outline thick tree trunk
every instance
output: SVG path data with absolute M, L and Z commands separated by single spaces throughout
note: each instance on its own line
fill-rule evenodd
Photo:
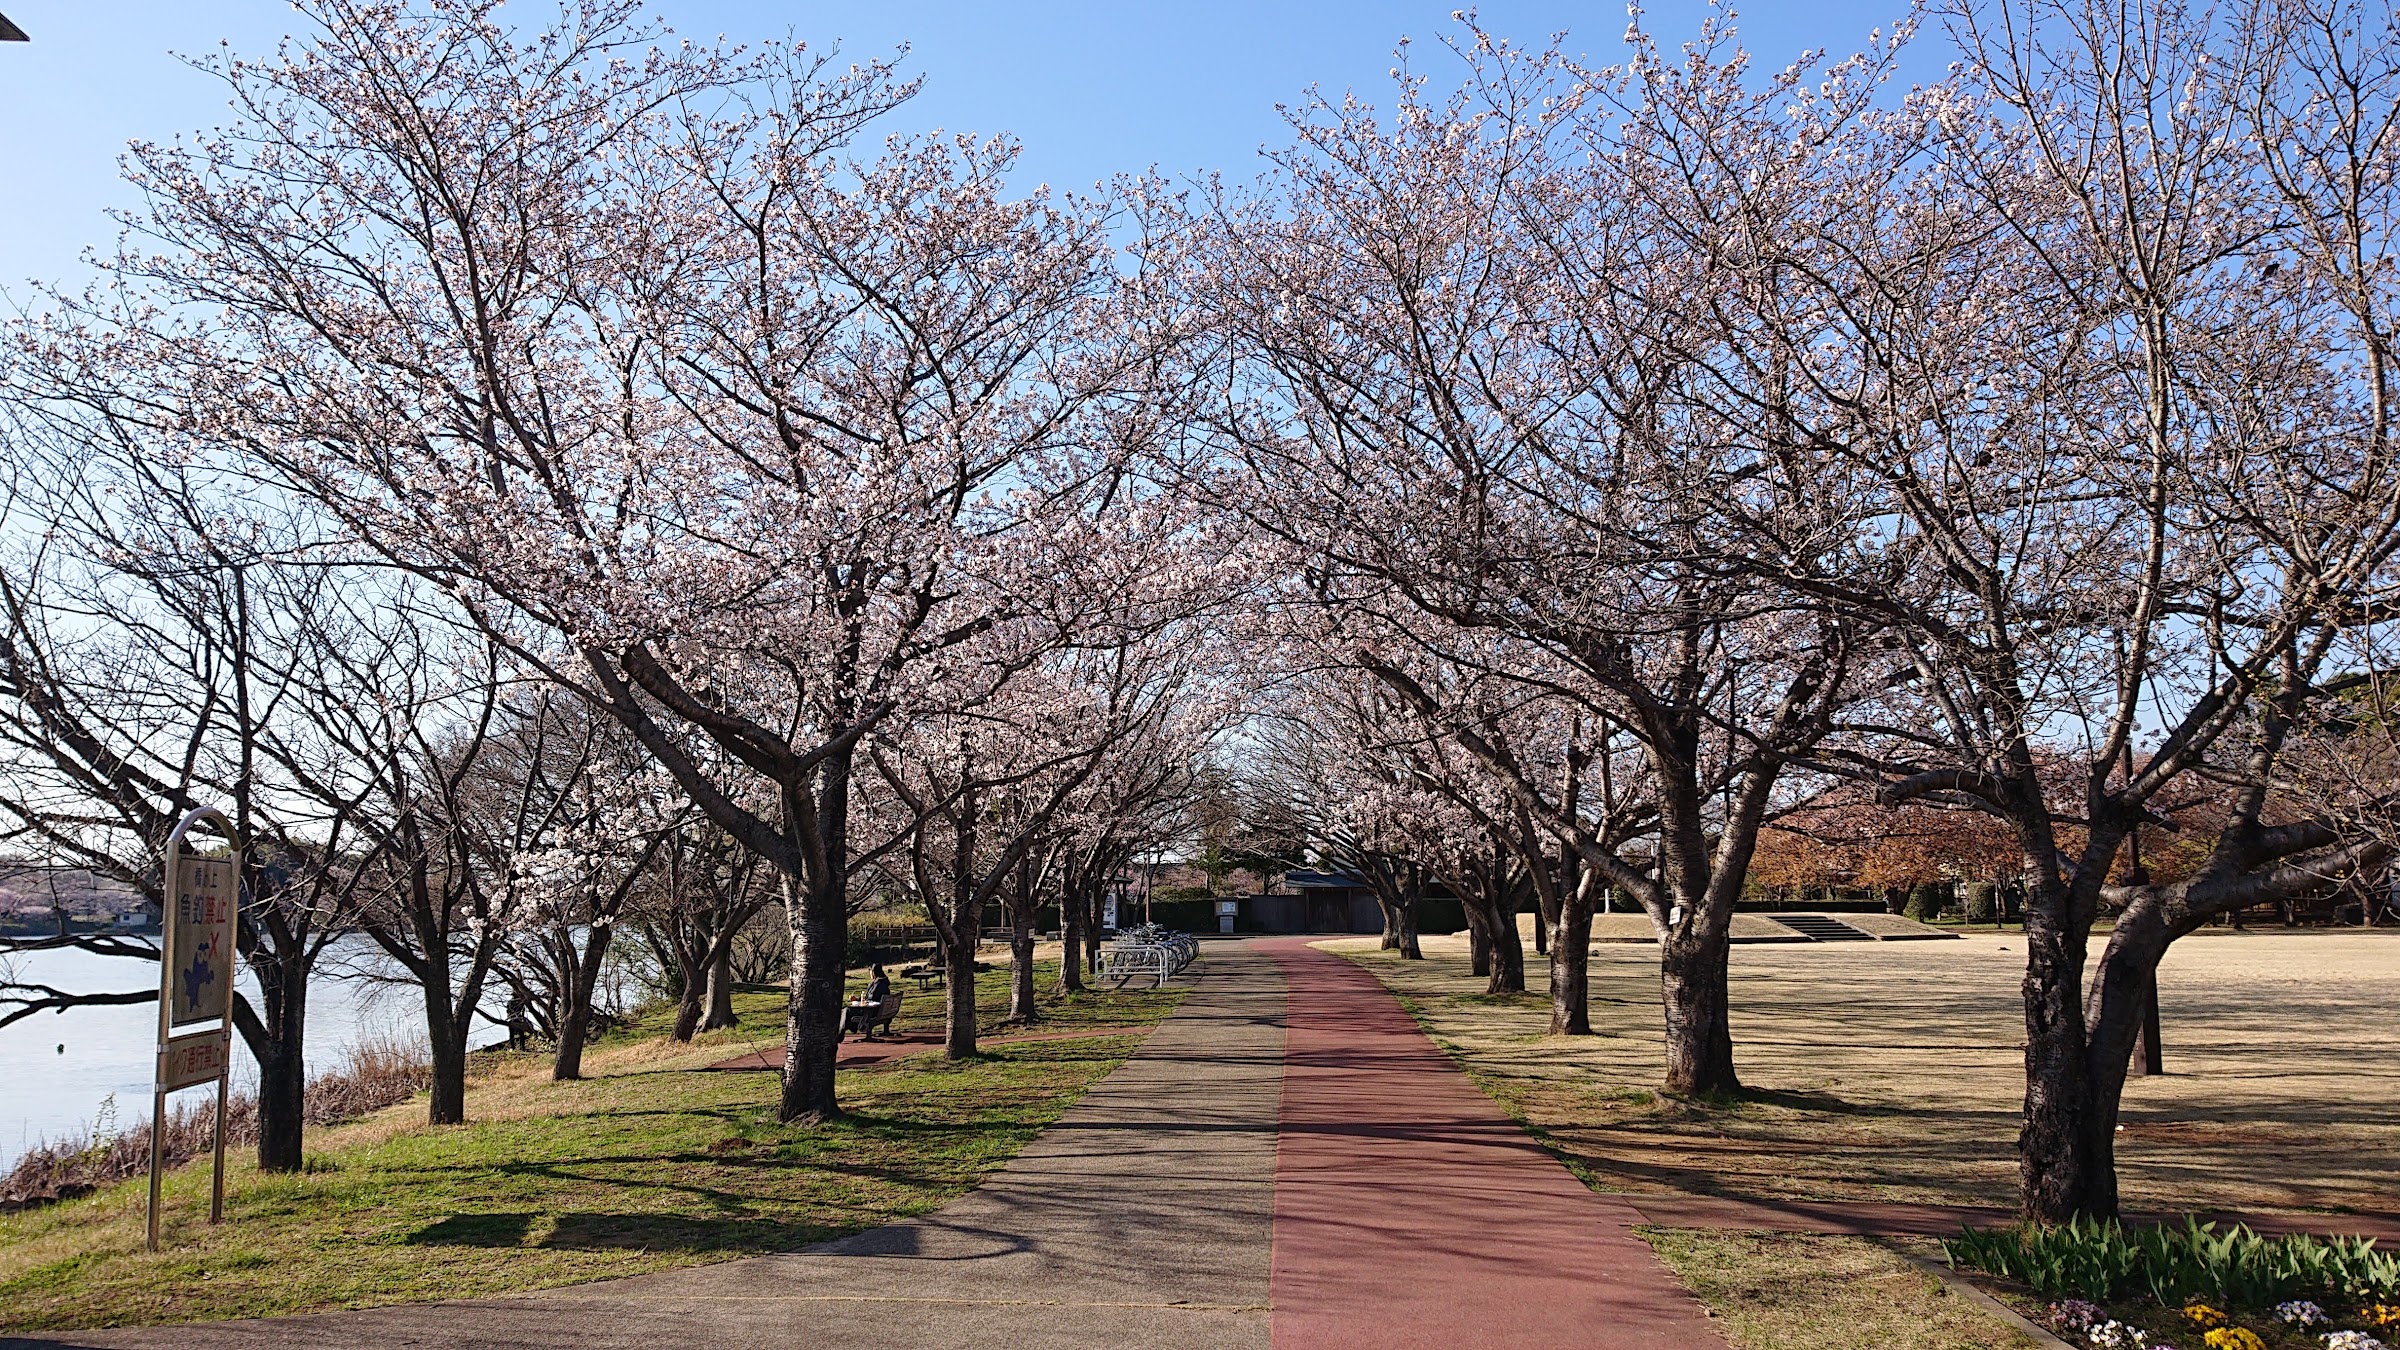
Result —
M 739 1025 L 732 1000 L 735 982 L 731 956 L 731 945 L 728 939 L 716 947 L 714 956 L 708 965 L 705 998 L 706 1011 L 701 1023 L 701 1030 L 721 1030 Z
M 1525 951 L 1514 913 L 1502 905 L 1491 912 L 1490 966 L 1487 994 L 1517 994 L 1525 992 Z
M 302 1168 L 306 1078 L 304 1043 L 308 969 L 297 955 L 285 959 L 253 961 L 250 966 L 260 982 L 259 1035 L 243 1037 L 258 1065 L 258 1168 L 263 1172 L 292 1172 Z
M 945 1056 L 953 1061 L 977 1055 L 976 960 L 977 938 L 975 927 L 962 917 L 955 925 L 956 938 L 946 942 L 944 951 L 946 998 Z
M 2019 1140 L 2021 1213 L 2029 1220 L 2051 1224 L 2079 1216 L 2105 1217 L 2114 1214 L 2113 1175 L 2107 1160 L 2113 1153 L 2113 1138 L 2100 1139 L 2101 1151 L 2095 1156 L 2096 1115 L 2081 994 L 2082 943 L 2060 921 L 2069 899 L 2061 894 L 2045 894 L 2029 905 L 2026 927 L 2028 958 L 2022 993 L 2028 1034 L 2025 1049 L 2026 1089 Z
M 1414 909 L 1412 905 L 1400 907 L 1398 911 L 1397 938 L 1395 945 L 1403 959 L 1423 960 L 1417 929 Z
M 435 1125 L 460 1124 L 464 1122 L 464 1085 L 466 1061 L 465 1038 L 449 1025 L 450 1020 L 445 1014 L 441 1026 L 433 1029 L 430 1045 L 431 1071 L 428 1122 Z
M 432 1125 L 458 1124 L 464 1121 L 464 1086 L 468 1029 L 455 1014 L 450 983 L 446 977 L 420 981 L 425 1010 L 431 1068 L 428 1121 Z
M 1581 886 L 1567 889 L 1558 899 L 1556 920 L 1548 944 L 1551 1008 L 1551 1035 L 1592 1035 L 1588 995 L 1588 963 L 1592 924 L 1592 915 L 1587 892 Z
M 806 888 L 787 882 L 787 893 L 792 893 L 790 924 L 792 952 L 787 1009 L 786 1061 L 778 1116 L 785 1122 L 820 1123 L 840 1114 L 835 1092 L 835 1061 L 841 1036 L 846 987 L 846 912 L 840 889 L 819 879 Z
M 1468 915 L 1469 926 L 1471 974 L 1490 978 L 1493 972 L 1492 963 L 1493 944 L 1489 934 L 1488 921 L 1478 912 L 1470 911 Z
M 1741 1090 L 1733 1060 L 1730 1035 L 1728 944 L 1689 931 L 1679 935 L 1672 934 L 1661 943 L 1662 996 L 1667 1060 L 1666 1087 L 1669 1092 L 1687 1096 L 1731 1094 Z

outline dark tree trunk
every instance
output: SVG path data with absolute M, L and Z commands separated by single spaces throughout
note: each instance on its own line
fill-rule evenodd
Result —
M 2105 1159 L 2113 1154 L 2113 1138 L 2097 1140 L 2102 1149 L 2095 1155 L 2096 1117 L 2081 990 L 2083 943 L 2062 921 L 2070 899 L 2056 886 L 2045 883 L 2029 905 L 2026 926 L 2028 956 L 2023 988 L 2027 1034 L 2025 1050 L 2026 1089 L 2019 1140 L 2021 1210 L 2025 1218 L 2047 1224 L 2085 1215 L 2104 1217 L 2114 1214 L 2113 1174 Z
M 1487 919 L 1478 912 L 1470 911 L 1468 915 L 1469 927 L 1471 974 L 1487 977 L 1493 975 L 1492 958 L 1493 944 L 1489 935 Z
M 464 1122 L 465 1036 L 451 1025 L 452 1021 L 446 1009 L 438 1020 L 439 1025 L 430 1027 L 431 1082 L 429 1096 L 428 1122 L 435 1125 L 460 1124 Z
M 1491 914 L 1492 919 L 1487 994 L 1516 994 L 1525 992 L 1525 951 L 1514 912 L 1505 906 L 1498 906 Z
M 1029 1024 L 1038 1020 L 1039 1014 L 1035 1003 L 1034 960 L 1035 935 L 1032 897 L 1020 897 L 1011 914 L 1011 990 L 1009 1020 L 1019 1024 Z
M 784 1122 L 821 1123 L 839 1115 L 835 1091 L 835 1062 L 841 1037 L 846 988 L 846 912 L 840 887 L 818 879 L 804 889 L 792 883 L 791 929 L 792 953 L 787 1010 L 786 1060 L 779 1113 Z
M 704 990 L 687 978 L 678 994 L 676 1013 L 671 1033 L 673 1039 L 679 1042 L 690 1042 L 699 1028 L 704 1006 Z
M 1085 992 L 1081 954 L 1084 925 L 1084 905 L 1078 897 L 1062 896 L 1060 906 L 1062 929 L 1062 987 L 1069 993 Z
M 954 935 L 944 945 L 946 1014 L 945 1056 L 953 1060 L 971 1058 L 977 1054 L 976 974 L 977 930 L 967 917 L 960 917 L 953 924 Z
M 1397 931 L 1395 946 L 1403 959 L 1422 960 L 1423 956 L 1418 935 L 1413 905 L 1398 908 Z
M 2164 1074 L 2158 993 L 2154 974 L 2145 997 L 2142 1021 L 2129 1071 L 2134 1076 L 2160 1076 Z
M 237 1004 L 235 1022 L 258 1066 L 258 1167 L 263 1172 L 293 1172 L 302 1168 L 306 1078 L 304 1052 L 308 962 L 299 952 L 268 959 L 263 951 L 254 954 L 249 966 L 259 983 L 258 1017 L 248 1018 Z
M 1665 1085 L 1669 1092 L 1689 1096 L 1727 1095 L 1741 1090 L 1734 1066 L 1730 1037 L 1728 946 L 1724 941 L 1710 941 L 1695 931 L 1680 935 L 1671 934 L 1661 943 L 1661 969 L 1667 1067 Z
M 591 1033 L 594 995 L 614 931 L 613 923 L 590 925 L 578 951 L 570 934 L 566 934 L 568 950 L 576 951 L 576 962 L 568 972 L 553 1064 L 553 1081 L 581 1080 L 581 1060 Z

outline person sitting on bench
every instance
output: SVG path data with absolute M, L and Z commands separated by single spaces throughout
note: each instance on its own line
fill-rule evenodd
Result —
M 883 966 L 877 962 L 871 968 L 870 982 L 864 995 L 850 1003 L 845 1021 L 845 1034 L 854 1030 L 864 1033 L 868 1039 L 873 1039 L 877 1024 L 889 1025 L 891 1014 L 886 1011 L 886 1005 L 894 1001 L 894 992 Z

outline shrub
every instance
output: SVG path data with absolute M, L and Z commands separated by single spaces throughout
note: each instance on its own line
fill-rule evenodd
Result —
M 1968 922 L 1979 924 L 1996 922 L 1998 917 L 1998 887 L 1992 882 L 1974 881 L 1961 884 L 1959 893 L 1965 917 Z
M 2154 1225 L 2127 1230 L 2116 1222 L 2078 1220 L 2055 1226 L 2025 1225 L 2004 1229 L 1970 1230 L 1944 1244 L 1951 1263 L 2022 1283 L 2044 1298 L 2105 1301 L 2129 1294 L 2145 1294 L 2170 1308 L 2204 1298 L 2229 1307 L 2266 1308 L 2283 1301 L 2313 1296 L 2385 1301 L 2400 1296 L 2400 1257 L 2381 1252 L 2369 1238 L 2262 1237 L 2240 1224 L 2226 1230 L 2188 1218 L 2183 1226 Z
M 1923 922 L 1929 922 L 1938 916 L 1945 905 L 1941 887 L 1928 883 L 1920 883 L 1910 890 L 1905 911 L 1907 917 Z

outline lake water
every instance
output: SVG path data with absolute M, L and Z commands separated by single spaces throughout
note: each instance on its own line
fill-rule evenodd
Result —
M 113 1095 L 116 1128 L 128 1128 L 148 1118 L 158 1013 L 155 1002 L 37 1014 L 0 1029 L 0 1171 L 6 1171 L 25 1150 L 46 1140 L 85 1137 Z M 332 972 L 385 969 L 385 963 L 369 941 L 353 938 L 329 946 L 311 988 L 306 1029 L 306 1059 L 311 1076 L 339 1065 L 350 1047 L 365 1039 L 393 1037 L 423 1043 L 421 1000 L 415 988 L 341 976 Z M 157 964 L 64 949 L 0 956 L 19 979 L 80 992 L 126 991 L 155 987 Z M 257 1068 L 236 1034 L 234 1079 L 238 1087 L 254 1082 Z M 496 1029 L 482 1028 L 476 1033 L 477 1044 L 497 1038 Z M 177 1099 L 204 1099 L 206 1089 L 192 1088 Z M 255 985 L 244 971 L 244 990 L 255 995 Z

